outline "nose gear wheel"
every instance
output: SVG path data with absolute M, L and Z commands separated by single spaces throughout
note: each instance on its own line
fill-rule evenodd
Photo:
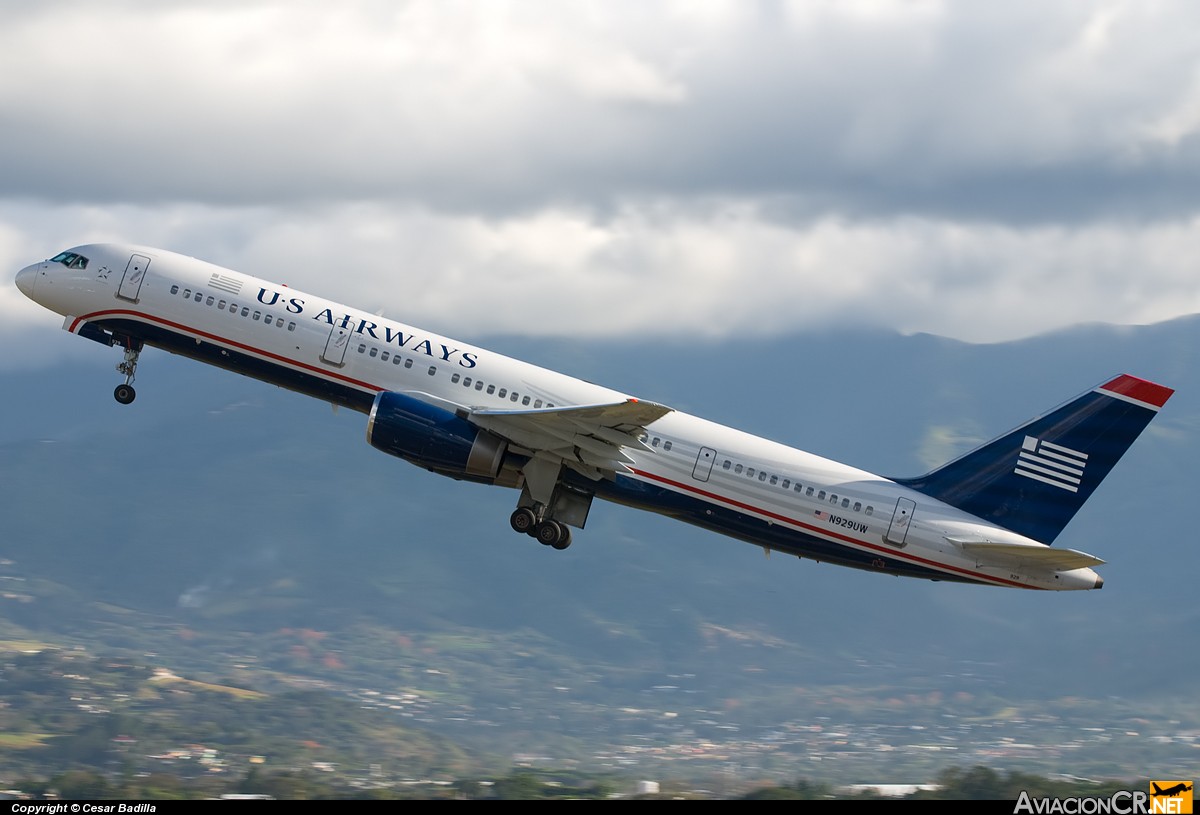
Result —
M 136 397 L 136 392 L 132 385 L 134 380 L 142 343 L 137 340 L 127 340 L 125 345 L 124 360 L 115 367 L 117 371 L 127 377 L 125 383 L 117 386 L 114 391 L 114 398 L 121 404 L 127 405 L 133 402 Z

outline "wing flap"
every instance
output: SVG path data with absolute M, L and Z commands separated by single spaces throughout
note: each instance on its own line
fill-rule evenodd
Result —
M 472 417 L 491 417 L 503 420 L 525 420 L 533 422 L 576 422 L 589 427 L 619 428 L 625 426 L 632 428 L 642 428 L 672 411 L 668 406 L 631 398 L 621 402 L 547 408 L 510 410 L 506 409 L 484 408 L 471 410 Z
M 1102 565 L 1106 562 L 1094 556 L 1077 550 L 1044 546 L 982 542 L 958 542 L 964 551 L 976 557 L 981 564 L 1000 565 L 1019 564 L 1063 571 Z
M 490 408 L 470 409 L 467 415 L 471 422 L 535 453 L 559 459 L 565 464 L 593 479 L 602 477 L 604 472 L 629 472 L 628 467 L 633 461 L 622 448 L 645 448 L 639 437 L 646 426 L 673 410 L 663 405 L 630 398 L 621 402 L 535 409 L 510 410 Z

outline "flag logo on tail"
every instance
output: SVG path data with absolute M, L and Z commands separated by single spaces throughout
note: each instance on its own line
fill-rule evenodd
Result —
M 1088 458 L 1087 454 L 1030 436 L 1026 436 L 1019 454 L 1014 473 L 1029 478 L 1072 492 L 1077 492 L 1081 481 Z

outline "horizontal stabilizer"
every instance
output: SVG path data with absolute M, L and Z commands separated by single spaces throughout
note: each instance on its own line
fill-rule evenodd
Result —
M 977 558 L 981 565 L 1007 566 L 1020 564 L 1026 566 L 1032 565 L 1057 571 L 1065 571 L 1102 565 L 1105 561 L 1086 553 L 1076 550 L 1032 545 L 970 542 L 960 544 L 963 550 Z

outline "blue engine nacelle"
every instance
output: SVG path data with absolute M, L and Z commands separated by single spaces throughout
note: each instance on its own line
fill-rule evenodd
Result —
M 367 425 L 367 440 L 375 448 L 439 473 L 493 483 L 505 480 L 501 477 L 507 444 L 505 440 L 487 431 L 478 428 L 459 415 L 415 398 L 396 392 L 382 391 L 375 397 Z

